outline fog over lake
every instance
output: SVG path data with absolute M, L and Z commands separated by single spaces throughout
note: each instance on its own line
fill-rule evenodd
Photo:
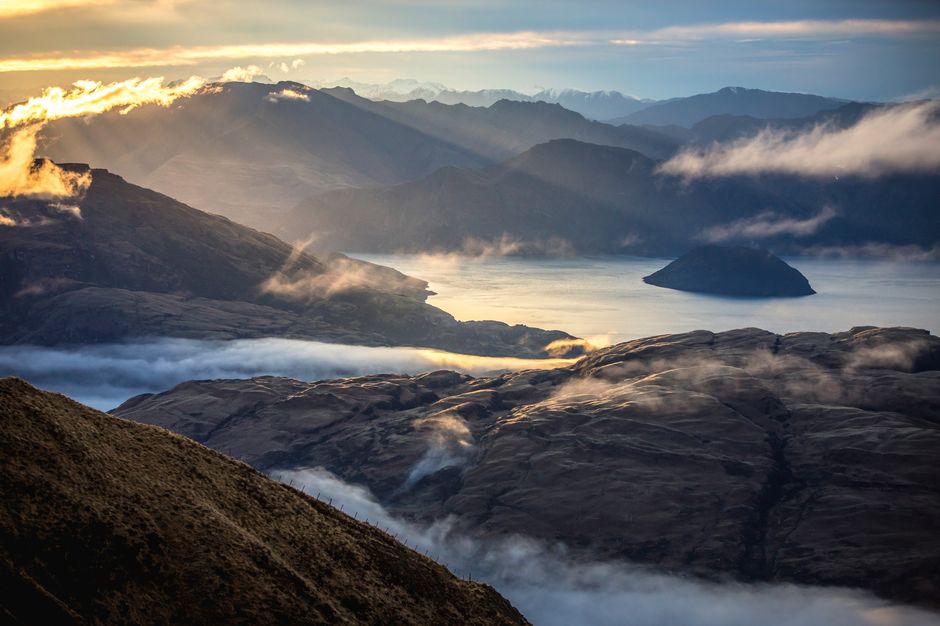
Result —
M 756 326 L 774 332 L 810 331 L 835 332 L 862 325 L 920 327 L 935 333 L 940 329 L 940 263 L 843 259 L 789 258 L 785 260 L 803 273 L 818 294 L 800 298 L 737 298 L 688 293 L 645 284 L 641 279 L 666 265 L 670 260 L 633 257 L 538 259 L 515 257 L 491 257 L 472 259 L 444 256 L 410 255 L 358 255 L 364 259 L 392 267 L 428 281 L 437 294 L 428 301 L 463 320 L 492 319 L 566 331 L 575 335 L 611 343 L 647 336 L 703 329 L 717 331 Z

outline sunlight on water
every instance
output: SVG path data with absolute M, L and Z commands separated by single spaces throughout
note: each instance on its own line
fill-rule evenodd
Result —
M 669 260 L 632 257 L 610 257 L 563 259 L 491 258 L 473 259 L 419 255 L 359 255 L 364 259 L 392 267 L 430 282 L 430 288 L 438 294 L 428 301 L 463 320 L 492 319 L 566 331 L 582 337 L 614 343 L 634 338 L 701 329 L 717 331 L 753 326 L 776 332 L 807 331 L 835 332 L 863 325 L 918 327 L 940 332 L 940 264 L 932 263 L 795 258 L 786 260 L 806 275 L 817 294 L 801 298 L 745 299 L 694 294 L 646 285 L 641 278 L 665 266 Z

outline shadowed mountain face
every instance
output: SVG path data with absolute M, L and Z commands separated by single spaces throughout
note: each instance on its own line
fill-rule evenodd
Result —
M 233 623 L 270 624 L 527 624 L 524 618 L 489 586 L 460 580 L 441 566 L 399 544 L 389 536 L 295 490 L 271 481 L 248 466 L 167 431 L 111 417 L 57 395 L 39 391 L 18 379 L 0 379 L 0 490 L 5 504 L 0 511 L 0 570 L 4 591 L 0 602 L 3 623 L 30 624 L 210 624 Z
M 295 249 L 277 238 L 202 212 L 160 194 L 131 184 L 104 170 L 92 170 L 92 183 L 85 196 L 73 205 L 15 198 L 3 202 L 7 224 L 0 226 L 0 342 L 5 343 L 63 344 L 68 343 L 106 343 L 134 337 L 160 336 L 221 339 L 274 336 L 374 345 L 417 345 L 477 354 L 545 356 L 545 346 L 557 339 L 571 338 L 566 334 L 492 322 L 457 322 L 452 316 L 425 303 L 428 284 L 391 269 L 337 255 L 314 256 Z
M 811 295 L 815 293 L 806 278 L 798 271 L 765 249 L 739 246 L 712 246 L 697 247 L 656 272 L 643 278 L 646 283 L 662 287 L 694 292 L 733 296 L 760 297 L 789 297 Z
M 847 176 L 834 180 L 817 180 L 781 175 L 723 177 L 690 181 L 657 173 L 658 162 L 632 150 L 568 140 L 556 140 L 535 147 L 496 166 L 477 169 L 445 168 L 423 179 L 386 188 L 343 190 L 319 195 L 299 204 L 285 221 L 287 233 L 323 233 L 325 242 L 339 250 L 382 252 L 462 249 L 467 238 L 489 241 L 503 237 L 530 242 L 565 242 L 568 252 L 678 255 L 716 235 L 750 244 L 750 237 L 780 253 L 799 252 L 805 247 L 858 245 L 871 242 L 931 247 L 940 242 L 933 198 L 940 192 L 940 176 L 898 175 L 872 179 Z M 795 236 L 762 224 L 786 221 L 820 222 Z M 827 211 L 831 213 L 825 220 L 817 217 Z
M 810 94 L 777 92 L 737 87 L 726 87 L 716 92 L 660 101 L 626 116 L 609 121 L 613 124 L 623 123 L 630 124 L 675 125 L 688 128 L 709 117 L 716 115 L 745 115 L 761 119 L 806 117 L 825 110 L 834 109 L 845 104 L 845 100 L 823 97 Z
M 228 449 L 263 470 L 322 467 L 348 481 L 368 486 L 391 510 L 427 521 L 454 514 L 469 528 L 490 537 L 516 533 L 566 544 L 576 555 L 640 562 L 711 577 L 728 575 L 745 580 L 786 581 L 866 588 L 895 599 L 936 605 L 940 562 L 940 494 L 936 453 L 940 440 L 940 339 L 924 331 L 865 327 L 838 334 L 796 333 L 781 336 L 757 329 L 652 337 L 603 349 L 566 368 L 477 379 L 447 371 L 411 377 L 390 375 L 309 383 L 280 378 L 187 382 L 165 393 L 136 397 L 115 410 L 116 415 L 169 428 L 213 447 Z
M 43 132 L 42 154 L 60 162 L 83 162 L 111 170 L 134 182 L 253 227 L 271 230 L 282 212 L 314 193 L 339 188 L 387 185 L 423 177 L 444 166 L 475 167 L 501 160 L 552 138 L 569 137 L 643 150 L 658 158 L 671 153 L 677 142 L 650 130 L 614 127 L 585 120 L 581 115 L 546 103 L 499 103 L 488 109 L 413 102 L 399 104 L 377 103 L 360 98 L 349 89 L 315 90 L 290 81 L 276 84 L 234 83 L 218 84 L 192 97 L 179 100 L 170 107 L 144 106 L 123 115 L 116 111 L 84 119 L 52 121 Z

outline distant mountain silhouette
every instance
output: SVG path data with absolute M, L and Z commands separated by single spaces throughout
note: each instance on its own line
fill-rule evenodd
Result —
M 570 250 L 583 253 L 622 253 L 676 255 L 704 242 L 718 230 L 722 240 L 766 244 L 781 253 L 799 252 L 806 246 L 842 246 L 872 243 L 931 247 L 940 242 L 933 198 L 940 192 L 940 176 L 890 176 L 875 180 L 853 177 L 836 180 L 811 180 L 793 176 L 729 177 L 688 181 L 657 173 L 658 162 L 632 150 L 565 139 L 544 143 L 497 165 L 481 168 L 444 168 L 423 179 L 384 188 L 345 190 L 321 194 L 300 203 L 286 221 L 286 232 L 298 234 L 317 233 L 340 251 L 460 250 L 468 237 L 490 241 L 506 237 L 540 245 L 523 248 L 545 253 L 564 242 Z M 761 227 L 760 221 L 812 220 L 828 206 L 831 216 L 800 236 Z M 758 223 L 735 232 L 742 219 Z
M 10 223 L 0 227 L 0 343 L 73 344 L 113 342 L 135 337 L 165 336 L 210 339 L 277 336 L 371 345 L 406 345 L 436 347 L 464 353 L 546 357 L 545 345 L 569 335 L 495 322 L 458 322 L 450 315 L 426 303 L 427 283 L 388 268 L 333 254 L 313 255 L 295 249 L 275 237 L 195 209 L 153 191 L 130 184 L 114 174 L 96 168 L 88 191 L 68 213 L 59 202 L 11 198 L 3 199 L 4 217 Z M 72 170 L 88 170 L 87 166 L 72 166 Z
M 500 100 L 510 100 L 524 102 L 543 102 L 559 104 L 590 119 L 603 121 L 628 115 L 653 104 L 654 100 L 636 98 L 614 90 L 593 91 L 589 92 L 575 89 L 541 89 L 533 94 L 507 89 L 455 90 L 438 83 L 430 83 L 407 79 L 397 79 L 384 84 L 370 84 L 344 78 L 339 80 L 313 84 L 317 87 L 344 87 L 352 89 L 359 96 L 373 100 L 383 100 L 397 102 L 405 102 L 418 99 L 446 104 L 463 104 L 476 107 L 488 107 Z
M 656 125 L 676 125 L 688 128 L 709 117 L 716 115 L 746 115 L 760 119 L 779 118 L 797 118 L 809 116 L 824 110 L 834 109 L 845 104 L 845 100 L 808 94 L 778 92 L 738 87 L 726 87 L 715 92 L 661 101 L 620 118 L 610 120 L 611 124 Z

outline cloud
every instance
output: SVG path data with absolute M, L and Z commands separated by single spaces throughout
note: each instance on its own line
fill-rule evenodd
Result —
M 90 172 L 77 172 L 67 171 L 48 160 L 34 161 L 37 142 L 37 134 L 42 124 L 33 124 L 26 127 L 18 128 L 0 144 L 0 197 L 17 196 L 45 199 L 62 198 L 74 198 L 82 195 L 92 181 Z M 4 225 L 13 225 L 6 221 Z
M 625 41 L 666 41 L 671 42 L 721 38 L 744 39 L 808 38 L 831 37 L 893 37 L 917 35 L 928 35 L 940 33 L 940 20 L 847 19 L 842 20 L 747 21 L 667 27 L 646 33 L 637 33 L 633 35 L 636 39 Z
M 294 246 L 293 250 L 281 269 L 265 280 L 260 286 L 260 292 L 293 300 L 308 301 L 320 300 L 343 292 L 364 289 L 371 289 L 393 293 L 412 293 L 416 290 L 418 281 L 402 274 L 368 263 L 341 256 L 322 258 L 322 265 L 314 269 L 297 269 L 296 266 L 303 251 L 310 244 L 306 242 Z
M 265 96 L 265 101 L 275 103 L 282 100 L 305 101 L 309 102 L 309 96 L 303 92 L 287 88 L 285 88 L 277 92 L 272 92 Z
M 818 588 L 788 584 L 714 583 L 666 575 L 624 562 L 597 562 L 571 557 L 564 545 L 547 545 L 523 536 L 507 536 L 485 539 L 468 532 L 459 519 L 447 518 L 427 524 L 410 523 L 389 513 L 366 487 L 348 484 L 322 468 L 295 468 L 271 472 L 272 477 L 300 488 L 343 511 L 380 528 L 417 551 L 427 554 L 460 576 L 488 582 L 513 603 L 531 622 L 539 626 L 568 626 L 572 624 L 665 626 L 675 624 L 690 626 L 804 626 L 808 624 L 826 624 L 830 626 L 936 626 L 939 622 L 933 613 L 884 601 L 865 593 L 839 588 Z
M 544 239 L 523 239 L 504 233 L 497 238 L 487 239 L 472 237 L 466 237 L 457 249 L 436 250 L 431 252 L 423 252 L 417 255 L 423 264 L 430 264 L 441 266 L 455 267 L 470 260 L 520 256 L 559 258 L 570 258 L 575 256 L 575 249 L 567 240 L 554 236 Z
M 315 380 L 390 372 L 411 374 L 446 369 L 477 375 L 499 372 L 559 367 L 573 363 L 573 359 L 530 359 L 483 357 L 453 353 L 430 349 L 395 347 L 370 347 L 286 339 L 267 338 L 223 341 L 171 339 L 91 346 L 50 348 L 34 346 L 0 346 L 0 376 L 18 375 L 41 387 L 65 393 L 87 404 L 107 410 L 113 408 L 135 394 L 163 391 L 189 379 L 246 378 L 264 375 L 285 376 L 303 380 Z
M 117 107 L 124 113 L 144 104 L 155 104 L 167 106 L 178 98 L 193 94 L 204 86 L 205 81 L 197 76 L 175 84 L 164 85 L 162 77 L 142 79 L 137 78 L 106 84 L 95 81 L 77 81 L 70 90 L 54 87 L 47 88 L 41 94 L 0 112 L 0 129 L 13 129 L 0 144 L 0 196 L 23 196 L 43 198 L 76 198 L 82 196 L 91 182 L 91 172 L 70 172 L 47 160 L 36 162 L 34 158 L 37 144 L 37 133 L 50 120 L 99 114 Z M 78 209 L 75 203 L 56 205 L 61 211 L 67 209 L 74 214 Z
M 796 237 L 805 237 L 815 234 L 824 225 L 838 214 L 832 207 L 826 206 L 816 215 L 805 219 L 787 218 L 771 211 L 765 211 L 754 216 L 735 221 L 729 224 L 708 228 L 702 233 L 701 238 L 707 241 L 715 243 L 738 239 L 761 239 L 783 235 L 788 235 Z
M 258 65 L 249 65 L 245 67 L 237 66 L 225 71 L 220 78 L 220 82 L 251 82 L 256 77 L 261 75 L 263 71 Z
M 62 9 L 84 8 L 117 4 L 117 0 L 15 0 L 11 1 L 0 2 L 0 19 L 5 19 Z
M 373 40 L 350 42 L 326 42 L 268 43 L 235 45 L 132 49 L 113 52 L 89 52 L 72 56 L 64 55 L 11 58 L 0 59 L 0 73 L 8 72 L 127 67 L 184 66 L 212 60 L 261 59 L 291 57 L 371 53 L 425 53 L 518 50 L 563 46 L 585 45 L 592 42 L 582 34 L 550 33 L 523 31 L 506 33 L 476 33 L 452 36 L 410 39 Z
M 7 57 L 0 60 L 0 72 L 130 67 L 181 66 L 216 60 L 259 59 L 370 53 L 425 53 L 524 50 L 571 46 L 650 45 L 721 38 L 730 39 L 772 38 L 779 39 L 835 37 L 910 37 L 940 33 L 940 20 L 898 20 L 856 19 L 852 20 L 752 21 L 712 24 L 680 25 L 649 31 L 544 31 L 478 32 L 440 37 L 343 41 L 273 42 L 206 46 L 176 46 L 165 48 L 139 48 L 115 51 L 89 51 L 43 56 Z
M 418 462 L 410 469 L 405 485 L 406 487 L 415 484 L 423 478 L 447 467 L 458 467 L 467 463 L 475 448 L 473 437 L 465 421 L 454 409 L 448 409 L 413 422 L 416 429 L 423 432 L 428 442 L 428 449 Z
M 164 77 L 132 78 L 124 81 L 108 83 L 88 80 L 76 81 L 71 89 L 67 90 L 60 87 L 50 87 L 44 90 L 40 96 L 31 97 L 24 103 L 20 103 L 0 112 L 0 128 L 12 128 L 33 123 L 43 123 L 56 119 L 99 114 L 118 107 L 123 114 L 143 104 L 155 104 L 167 106 L 179 98 L 197 93 L 206 83 L 205 79 L 194 76 L 178 83 L 164 84 Z
M 940 168 L 940 101 L 882 107 L 869 113 L 851 127 L 841 129 L 829 124 L 820 124 L 808 131 L 795 132 L 775 129 L 765 129 L 754 136 L 702 149 L 686 149 L 660 166 L 659 171 L 685 178 L 714 177 L 743 174 L 752 175 L 775 173 L 820 177 L 847 175 L 875 177 L 894 172 L 930 172 Z
M 877 242 L 867 242 L 862 244 L 843 246 L 809 246 L 801 248 L 801 255 L 853 259 L 865 258 L 901 262 L 927 262 L 940 260 L 940 244 L 927 248 L 916 245 L 895 245 Z

